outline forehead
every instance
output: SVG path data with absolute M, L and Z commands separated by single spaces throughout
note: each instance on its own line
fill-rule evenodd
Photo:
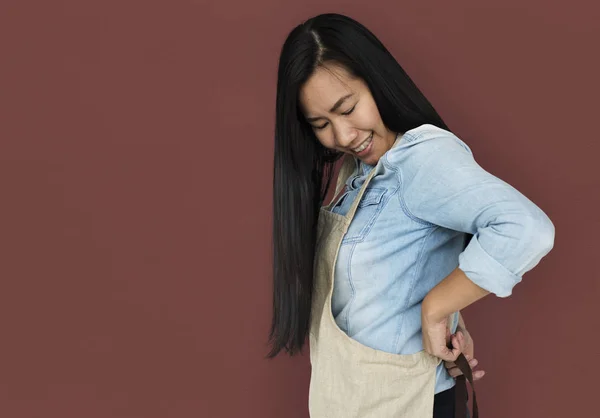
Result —
M 360 81 L 352 77 L 344 68 L 330 66 L 326 68 L 318 67 L 309 79 L 302 87 L 299 92 L 299 100 L 304 113 L 327 113 L 336 101 L 340 98 L 351 93 L 356 93 L 361 89 Z

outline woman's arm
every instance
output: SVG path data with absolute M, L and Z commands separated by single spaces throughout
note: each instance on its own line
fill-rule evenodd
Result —
M 425 134 L 426 140 L 414 147 L 414 158 L 402 167 L 406 188 L 403 196 L 406 209 L 415 217 L 432 225 L 472 234 L 471 240 L 458 258 L 458 267 L 429 292 L 422 304 L 423 337 L 425 349 L 430 353 L 447 361 L 454 361 L 460 352 L 457 347 L 460 343 L 447 333 L 448 315 L 464 308 L 491 293 L 503 298 L 512 294 L 513 287 L 521 281 L 523 274 L 535 267 L 554 246 L 554 225 L 543 211 L 524 195 L 507 183 L 483 169 L 475 160 L 469 148 L 452 133 L 438 131 Z M 446 344 L 452 340 L 452 348 L 448 349 Z
M 432 133 L 428 140 L 415 146 L 414 159 L 402 169 L 405 180 L 404 204 L 413 216 L 432 225 L 472 234 L 470 241 L 458 259 L 458 267 L 463 273 L 455 271 L 446 278 L 441 286 L 446 290 L 455 291 L 444 296 L 454 299 L 449 304 L 456 309 L 447 312 L 459 310 L 484 296 L 474 287 L 470 287 L 466 278 L 479 287 L 500 297 L 509 296 L 524 274 L 536 266 L 543 257 L 554 247 L 554 225 L 545 213 L 529 199 L 512 186 L 483 169 L 475 160 L 469 149 L 455 136 L 449 133 Z M 467 295 L 462 296 L 463 290 Z
M 464 343 L 459 332 L 451 338 L 452 348 L 447 347 L 450 332 L 448 318 L 451 313 L 458 311 L 491 293 L 473 283 L 458 267 L 453 272 L 429 292 L 422 304 L 422 324 L 424 349 L 429 353 L 443 359 L 447 362 L 453 362 L 464 349 Z M 465 329 L 463 320 L 459 312 L 459 328 Z
M 439 322 L 452 313 L 461 310 L 489 294 L 490 292 L 480 287 L 470 280 L 462 270 L 456 268 L 455 270 L 430 291 L 423 301 L 422 308 L 422 316 L 429 322 Z M 462 316 L 459 316 L 459 325 L 462 320 Z

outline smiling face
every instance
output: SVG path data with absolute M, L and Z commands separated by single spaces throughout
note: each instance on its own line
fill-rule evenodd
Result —
M 335 65 L 330 65 L 326 68 L 318 67 L 313 74 L 300 90 L 299 95 L 300 105 L 306 119 L 313 128 L 314 133 L 321 144 L 325 147 L 354 155 L 367 164 L 374 165 L 378 162 L 382 155 L 390 149 L 395 141 L 397 134 L 387 129 L 382 120 L 375 102 L 367 85 L 362 79 L 355 78 L 342 67 Z

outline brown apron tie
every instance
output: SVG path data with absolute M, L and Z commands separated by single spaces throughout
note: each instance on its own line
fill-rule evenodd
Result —
M 455 362 L 456 364 L 463 374 L 456 378 L 455 399 L 455 418 L 467 418 L 467 413 L 468 409 L 467 407 L 468 395 L 466 381 L 468 380 L 471 386 L 473 394 L 473 413 L 472 418 L 478 418 L 478 409 L 472 371 L 464 355 L 461 353 Z

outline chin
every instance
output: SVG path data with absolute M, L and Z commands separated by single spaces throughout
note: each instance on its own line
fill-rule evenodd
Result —
M 378 163 L 379 159 L 378 157 L 370 156 L 369 156 L 362 159 L 361 160 L 366 164 L 371 166 L 375 166 Z

